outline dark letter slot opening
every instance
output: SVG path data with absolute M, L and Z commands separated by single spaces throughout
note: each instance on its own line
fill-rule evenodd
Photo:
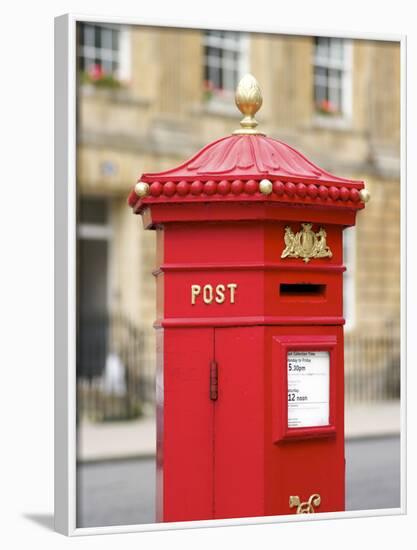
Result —
M 300 283 L 291 284 L 287 283 L 280 283 L 280 296 L 286 296 L 290 297 L 301 296 L 322 297 L 325 295 L 326 285 L 324 284 Z

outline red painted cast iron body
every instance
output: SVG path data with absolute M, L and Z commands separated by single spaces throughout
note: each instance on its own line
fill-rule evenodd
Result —
M 143 174 L 140 180 L 150 185 L 148 197 L 140 199 L 133 190 L 128 200 L 135 213 L 141 213 L 146 228 L 157 230 L 157 264 L 155 273 L 157 284 L 157 516 L 158 521 L 180 521 L 290 514 L 289 497 L 297 494 L 302 501 L 319 492 L 322 500 L 317 512 L 343 511 L 345 503 L 343 320 L 343 275 L 342 234 L 345 227 L 354 225 L 357 210 L 363 208 L 359 193 L 364 183 L 335 177 L 316 166 L 289 146 L 261 135 L 230 136 L 211 144 L 179 168 L 156 174 Z M 287 428 L 287 352 L 302 350 L 327 350 L 330 355 L 330 425 L 310 428 Z M 324 226 L 333 256 L 304 262 L 301 258 L 281 258 L 286 225 L 298 232 L 304 222 L 310 222 L 314 231 Z M 318 292 L 285 292 L 292 285 L 314 284 Z M 273 182 L 272 194 L 263 195 L 258 188 L 262 178 Z

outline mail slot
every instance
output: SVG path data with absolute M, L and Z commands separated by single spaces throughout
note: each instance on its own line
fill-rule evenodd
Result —
M 326 288 L 326 284 L 304 283 L 280 283 L 280 292 L 281 296 L 288 297 L 325 297 Z
M 335 176 L 316 166 L 288 145 L 262 134 L 254 117 L 262 102 L 259 86 L 250 74 L 239 83 L 235 101 L 244 115 L 239 130 L 210 144 L 180 166 L 162 172 L 142 174 L 128 198 L 134 213 L 141 214 L 145 228 L 158 232 L 156 278 L 158 305 L 155 325 L 157 333 L 157 513 L 159 521 L 185 521 L 300 513 L 341 511 L 345 508 L 343 317 L 343 230 L 354 223 L 368 196 L 363 182 Z

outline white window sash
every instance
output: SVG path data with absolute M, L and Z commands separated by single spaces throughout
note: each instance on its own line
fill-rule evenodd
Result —
M 214 53 L 205 54 L 204 60 L 208 75 L 208 80 L 212 80 L 209 74 L 216 74 L 218 70 L 222 73 L 223 89 L 227 92 L 234 92 L 234 75 L 236 70 L 238 79 L 248 71 L 249 61 L 248 57 L 249 43 L 248 35 L 244 34 L 239 34 L 238 38 L 227 36 L 221 37 L 208 34 L 204 34 L 203 43 L 205 47 L 213 47 L 222 50 L 222 57 L 218 56 Z M 238 57 L 237 66 L 233 58 L 237 52 Z
M 244 35 L 240 34 L 237 38 L 225 37 L 221 37 L 215 36 L 208 34 L 204 34 L 203 41 L 204 45 L 209 47 L 218 48 L 223 50 L 227 50 L 234 51 L 239 53 L 241 50 L 241 41 Z
M 338 93 L 341 88 L 341 115 L 346 119 L 350 120 L 352 116 L 352 55 L 353 50 L 351 40 L 343 40 L 342 46 L 343 50 L 342 60 L 337 58 L 332 54 L 331 42 L 327 55 L 321 55 L 316 51 L 313 58 L 314 70 L 314 86 L 328 89 L 330 101 L 336 102 Z M 334 76 L 315 75 L 315 68 L 333 69 L 341 71 L 340 79 Z
M 118 78 L 123 81 L 128 81 L 131 77 L 131 33 L 129 27 L 121 27 L 119 35 L 119 57 L 118 74 Z
M 346 69 L 346 64 L 344 59 L 340 60 L 332 57 L 328 57 L 315 55 L 314 58 L 314 66 L 330 69 L 342 70 L 342 71 Z
M 95 240 L 110 240 L 112 236 L 112 229 L 110 224 L 106 225 L 85 223 L 81 223 L 78 225 L 77 234 L 78 238 L 82 239 Z
M 241 34 L 241 42 L 240 46 L 241 48 L 240 52 L 238 72 L 239 72 L 239 79 L 241 78 L 250 71 L 250 42 L 248 34 Z
M 97 48 L 90 46 L 84 46 L 80 48 L 80 53 L 83 58 L 99 58 L 100 60 L 115 61 L 119 61 L 119 55 L 117 51 L 101 48 Z
M 352 74 L 353 74 L 352 70 L 353 48 L 351 41 L 344 41 L 344 53 L 345 67 L 343 72 L 342 83 L 343 88 L 342 91 L 342 104 L 343 114 L 345 118 L 349 120 L 352 118 L 353 100 L 353 96 L 352 91 L 353 87 Z

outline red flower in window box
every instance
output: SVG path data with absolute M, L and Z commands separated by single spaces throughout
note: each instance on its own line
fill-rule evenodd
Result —
M 326 99 L 322 100 L 316 104 L 316 107 L 319 112 L 323 114 L 330 115 L 334 115 L 339 113 L 338 109 L 334 106 L 332 102 Z
M 207 80 L 203 82 L 203 99 L 204 101 L 208 101 L 215 97 L 219 98 L 228 97 L 228 90 L 226 90 L 222 88 L 216 87 L 212 81 L 207 81 Z
M 97 81 L 101 79 L 104 75 L 105 74 L 100 64 L 95 64 L 90 67 L 88 72 L 89 76 L 92 81 Z
M 84 84 L 92 85 L 96 88 L 110 89 L 114 89 L 119 88 L 126 84 L 118 79 L 115 75 L 111 73 L 105 72 L 100 64 L 94 64 L 89 67 L 87 71 L 83 71 L 80 76 L 81 76 L 81 82 Z
M 203 86 L 205 91 L 213 91 L 215 88 L 213 82 L 210 80 L 205 80 Z
M 203 99 L 204 101 L 208 101 L 213 97 L 215 90 L 215 88 L 213 82 L 209 80 L 205 80 L 203 84 Z

